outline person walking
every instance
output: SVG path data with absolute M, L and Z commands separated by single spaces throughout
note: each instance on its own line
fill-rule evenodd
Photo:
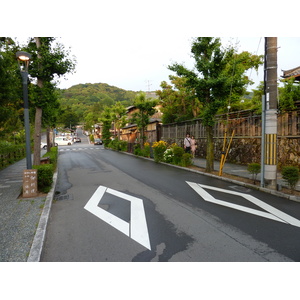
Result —
M 192 136 L 191 139 L 191 150 L 192 156 L 194 159 L 195 155 L 195 152 L 197 148 L 197 144 L 194 136 Z
M 184 148 L 186 153 L 191 153 L 191 139 L 189 134 L 187 132 L 187 134 L 184 140 Z

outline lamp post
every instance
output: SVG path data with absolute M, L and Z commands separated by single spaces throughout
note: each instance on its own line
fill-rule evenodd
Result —
M 28 91 L 28 89 L 27 80 L 28 82 L 28 68 L 31 57 L 31 54 L 27 53 L 23 51 L 17 51 L 16 55 L 22 78 L 23 89 L 24 107 L 24 117 L 25 129 L 26 151 L 26 155 L 27 169 L 32 169 L 31 151 L 30 140 L 30 134 L 29 113 Z

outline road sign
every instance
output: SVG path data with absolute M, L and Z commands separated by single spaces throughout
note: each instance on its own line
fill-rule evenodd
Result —
M 37 184 L 37 169 L 27 169 L 23 171 L 23 197 L 26 198 L 36 197 L 38 193 Z

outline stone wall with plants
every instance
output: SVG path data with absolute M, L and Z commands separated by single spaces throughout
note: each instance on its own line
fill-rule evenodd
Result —
M 260 163 L 261 161 L 261 137 L 245 138 L 237 137 L 233 138 L 228 151 L 227 160 L 225 161 L 239 164 Z M 295 137 L 293 138 L 289 137 L 278 137 L 277 151 L 278 165 L 279 169 L 286 165 L 299 166 L 300 164 L 300 137 Z M 206 156 L 206 138 L 196 138 L 197 144 L 196 157 L 205 158 Z M 223 150 L 224 138 L 214 138 L 215 160 L 220 160 Z M 169 144 L 175 143 L 179 145 L 183 146 L 183 139 L 172 139 L 170 138 L 165 140 Z M 230 136 L 225 143 L 225 153 L 227 150 L 230 139 Z

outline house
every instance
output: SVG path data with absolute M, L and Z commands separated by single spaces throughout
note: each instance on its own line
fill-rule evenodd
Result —
M 151 117 L 148 125 L 147 126 L 145 133 L 147 142 L 151 143 L 160 140 L 160 134 L 161 118 L 162 114 L 160 110 L 161 106 L 162 105 L 158 105 L 154 108 L 156 109 L 156 113 L 152 116 Z M 127 108 L 127 116 L 129 121 L 126 125 L 126 126 L 121 129 L 121 140 L 125 140 L 129 142 L 130 143 L 135 143 L 140 137 L 140 133 L 138 129 L 136 124 L 130 123 L 130 120 L 135 112 L 137 112 L 137 108 L 135 106 L 131 106 Z
M 295 81 L 300 81 L 300 66 L 289 70 L 282 70 L 283 74 L 281 77 L 285 79 L 295 78 Z

